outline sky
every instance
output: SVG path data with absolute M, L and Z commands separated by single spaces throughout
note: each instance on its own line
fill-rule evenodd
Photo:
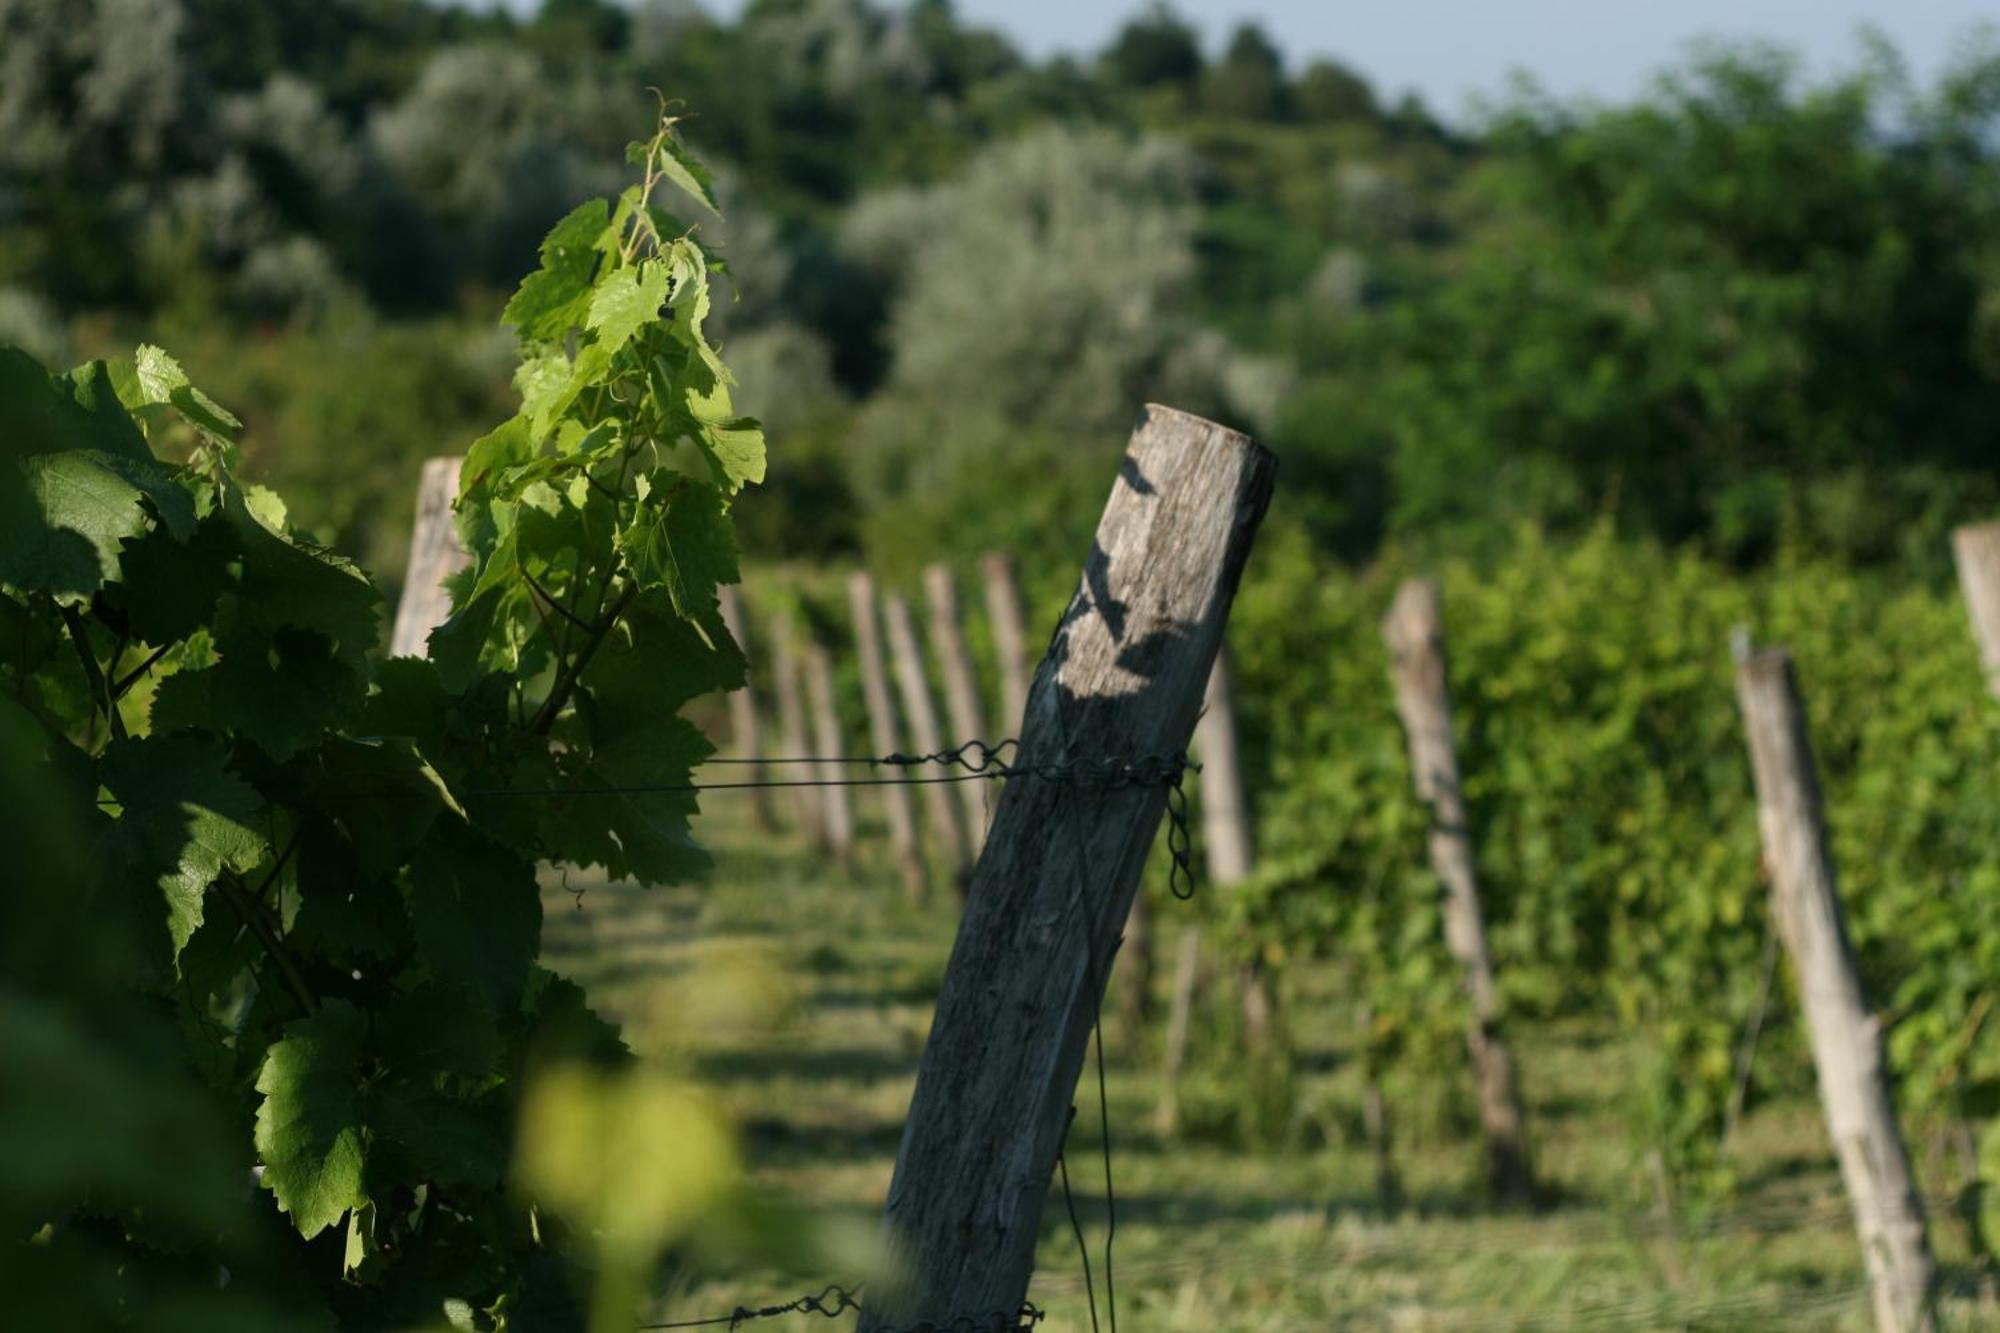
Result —
M 1555 95 L 1617 101 L 1642 93 L 1654 72 L 1684 55 L 1689 42 L 1703 36 L 1776 39 L 1802 53 L 1810 70 L 1823 73 L 1850 67 L 1858 61 L 1858 31 L 1870 24 L 1889 34 L 1919 76 L 1932 75 L 1979 22 L 2000 18 L 2000 6 L 1962 0 L 1178 0 L 1176 11 L 1203 30 L 1213 52 L 1238 20 L 1257 19 L 1297 66 L 1313 54 L 1330 54 L 1363 72 L 1389 99 L 1413 89 L 1445 120 L 1463 121 L 1475 97 L 1503 93 L 1513 72 L 1529 72 Z M 1003 29 L 1030 55 L 1099 50 L 1124 21 L 1141 8 L 1142 0 L 955 0 L 960 16 Z M 735 13 L 742 0 L 704 0 L 711 12 Z

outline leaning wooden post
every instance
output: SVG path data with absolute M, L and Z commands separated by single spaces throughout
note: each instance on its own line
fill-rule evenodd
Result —
M 1853 1211 L 1874 1298 L 1876 1324 L 1883 1333 L 1913 1333 L 1933 1327 L 1930 1307 L 1933 1267 L 1926 1240 L 1924 1218 L 1885 1072 L 1879 1023 L 1867 1007 L 1845 926 L 1824 826 L 1820 788 L 1790 655 L 1784 648 L 1751 653 L 1738 646 L 1737 687 L 1753 764 L 1764 856 L 1771 873 L 1774 916 L 1798 981 L 1826 1122 Z
M 812 719 L 816 775 L 824 785 L 819 790 L 826 846 L 843 865 L 852 865 L 854 834 L 852 807 L 845 781 L 853 776 L 842 762 L 845 752 L 835 697 L 832 657 L 823 644 L 814 639 L 805 648 L 806 691 Z
M 943 678 L 946 710 L 956 745 L 972 740 L 999 739 L 987 736 L 978 683 L 966 641 L 958 597 L 951 570 L 943 564 L 931 564 L 923 572 L 932 648 Z M 971 855 L 977 857 L 983 845 L 988 817 L 988 799 L 991 784 L 969 782 L 958 785 L 965 817 L 965 827 Z
M 865 704 L 869 721 L 871 746 L 878 757 L 897 753 L 900 747 L 898 720 L 887 674 L 875 585 L 872 576 L 863 570 L 850 575 L 848 589 Z M 907 785 L 893 783 L 878 787 L 894 853 L 908 893 L 914 900 L 924 897 L 927 887 L 926 869 L 917 843 L 914 805 Z
M 461 458 L 455 456 L 426 459 L 421 473 L 404 584 L 392 628 L 390 656 L 427 656 L 429 634 L 450 617 L 451 607 L 444 580 L 469 564 L 470 558 L 459 541 L 455 527 L 453 509 L 459 487 Z
M 936 754 L 944 749 L 939 722 L 909 604 L 900 594 L 890 593 L 883 600 L 889 645 L 905 718 L 916 750 L 923 754 Z M 963 889 L 972 864 L 958 810 L 945 784 L 932 782 L 922 785 L 926 818 L 936 845 L 957 884 Z M 946 771 L 934 768 L 912 769 L 913 778 L 946 776 Z
M 2000 521 L 1958 527 L 1952 536 L 1955 563 L 1979 648 L 1982 665 L 1990 691 L 2000 700 Z
M 740 771 L 742 781 L 760 782 L 763 778 L 761 721 L 751 681 L 746 677 L 745 683 L 728 695 L 731 738 L 735 758 L 745 761 Z M 724 584 L 718 587 L 720 610 L 726 629 L 747 658 L 750 652 L 746 620 L 736 586 Z M 753 786 L 748 791 L 752 812 L 758 828 L 769 829 L 773 824 L 768 789 Z
M 1018 1310 L 1026 1294 L 1041 1214 L 1121 928 L 1144 868 L 1169 793 L 1161 782 L 1106 783 L 1054 775 L 1022 776 L 1006 783 L 959 929 L 924 1055 L 886 1206 L 886 1225 L 912 1283 L 865 1314 L 860 1327 L 873 1333 L 926 1320 L 941 1324 Z M 1035 678 L 1024 718 L 1020 767 L 1102 765 L 1180 756 L 1189 742 L 1205 681 L 1269 494 L 1276 461 L 1247 437 L 1170 409 L 1147 407 L 1131 439 L 1072 603 Z
M 1008 736 L 1018 735 L 1027 700 L 1028 661 L 1021 599 L 1013 560 L 1003 552 L 989 552 L 980 558 L 987 610 L 999 664 L 1003 715 L 1001 730 Z
M 802 670 L 792 617 L 788 613 L 775 619 L 771 635 L 774 688 L 777 700 L 783 780 L 797 785 L 791 789 L 798 829 L 814 842 L 826 846 L 827 838 L 822 790 L 813 785 L 819 776 L 810 759 L 812 752 L 802 688 Z
M 1437 583 L 1428 579 L 1411 579 L 1400 587 L 1383 629 L 1391 655 L 1397 705 L 1404 726 L 1417 796 L 1432 809 L 1429 850 L 1432 867 L 1445 889 L 1443 911 L 1447 947 L 1461 965 L 1469 1004 L 1468 1045 L 1477 1085 L 1488 1160 L 1488 1184 L 1498 1198 L 1524 1203 L 1532 1200 L 1533 1182 L 1525 1141 L 1522 1110 L 1510 1053 L 1500 1034 L 1497 987 L 1485 933 L 1474 863 L 1474 853 L 1452 733 L 1446 679 L 1443 623 Z

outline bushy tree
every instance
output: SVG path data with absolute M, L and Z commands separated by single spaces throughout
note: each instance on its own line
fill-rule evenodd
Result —
M 1129 87 L 1145 89 L 1168 84 L 1190 89 L 1202 74 L 1204 64 L 1197 32 L 1162 0 L 1157 0 L 1142 14 L 1125 23 L 1104 54 L 1103 61 L 1112 78 Z

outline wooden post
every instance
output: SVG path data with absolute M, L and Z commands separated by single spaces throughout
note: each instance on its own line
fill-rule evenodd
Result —
M 1180 935 L 1173 992 L 1166 1035 L 1163 1093 L 1156 1112 L 1156 1126 L 1162 1137 L 1171 1137 L 1178 1132 L 1180 1118 L 1178 1094 L 1184 1067 L 1199 969 L 1200 929 L 1193 925 L 1186 925 Z
M 455 456 L 426 459 L 421 473 L 404 584 L 392 628 L 390 656 L 428 656 L 428 636 L 450 616 L 451 606 L 444 580 L 469 564 L 470 558 L 458 540 L 452 509 L 458 493 L 461 458 Z
M 761 721 L 752 685 L 747 677 L 744 685 L 728 694 L 731 740 L 736 758 L 748 761 L 739 769 L 741 781 L 756 782 L 763 779 Z M 737 588 L 733 585 L 721 585 L 718 589 L 721 616 L 730 635 L 748 658 L 750 654 L 746 620 Z M 747 791 L 756 825 L 762 829 L 770 829 L 773 823 L 768 789 L 754 786 Z
M 1026 1294 L 1042 1210 L 1117 941 L 1165 807 L 1167 791 L 1154 783 L 1107 786 L 1036 776 L 1008 781 L 966 905 L 922 1060 L 886 1208 L 886 1226 L 912 1284 L 871 1307 L 860 1327 L 870 1331 L 1017 1310 Z M 1276 460 L 1246 437 L 1171 409 L 1148 406 L 1132 436 L 1072 603 L 1035 678 L 1024 718 L 1020 764 L 1102 763 L 1181 754 L 1189 742 L 1202 692 L 1253 539 L 1269 500 Z
M 1417 796 L 1431 807 L 1430 861 L 1445 890 L 1443 909 L 1447 947 L 1460 964 L 1469 1003 L 1468 1044 L 1476 1081 L 1487 1152 L 1489 1185 L 1497 1197 L 1522 1204 L 1532 1200 L 1533 1184 L 1511 1054 L 1499 1032 L 1497 988 L 1485 934 L 1474 864 L 1474 853 L 1452 734 L 1446 678 L 1443 622 L 1437 584 L 1430 579 L 1411 579 L 1400 587 L 1383 629 L 1390 650 L 1397 705 L 1404 726 Z
M 883 599 L 889 646 L 904 711 L 915 750 L 926 755 L 943 750 L 941 730 L 909 604 L 900 594 L 890 593 Z M 927 822 L 931 829 L 932 839 L 959 888 L 965 887 L 972 863 L 949 784 L 932 783 L 921 786 Z M 944 770 L 928 767 L 911 770 L 911 776 L 920 778 L 945 776 Z
M 1195 744 L 1203 766 L 1198 790 L 1209 880 L 1220 889 L 1243 883 L 1254 871 L 1254 835 L 1240 761 L 1227 648 L 1219 652 L 1205 689 L 1203 715 L 1197 727 Z M 1269 976 L 1261 966 L 1252 961 L 1239 968 L 1238 980 L 1246 1048 L 1255 1054 L 1269 1051 L 1276 1010 Z
M 771 636 L 773 672 L 779 722 L 780 745 L 785 761 L 781 769 L 784 780 L 795 783 L 813 783 L 819 778 L 814 765 L 804 761 L 812 752 L 802 688 L 802 670 L 792 617 L 786 613 L 775 619 Z M 791 788 L 797 828 L 810 840 L 822 846 L 828 845 L 821 788 L 803 785 Z
M 1027 701 L 1028 660 L 1021 599 L 1013 560 L 1002 552 L 989 552 L 980 558 L 987 610 L 999 664 L 1003 716 L 1001 728 L 1006 737 L 1018 737 Z
M 848 590 L 872 748 L 877 756 L 887 756 L 900 750 L 899 726 L 888 678 L 874 580 L 866 571 L 850 575 Z M 895 783 L 874 789 L 880 791 L 893 851 L 910 898 L 921 899 L 927 891 L 927 875 L 916 837 L 915 813 L 909 787 Z
M 1933 1327 L 1930 1304 L 1933 1270 L 1919 1198 L 1884 1069 L 1879 1023 L 1868 1010 L 1847 935 L 1825 831 L 1817 774 L 1789 651 L 1738 653 L 1737 687 L 1753 764 L 1764 856 L 1772 879 L 1774 918 L 1797 977 L 1825 1118 L 1853 1211 L 1873 1294 L 1877 1327 L 1885 1333 L 1912 1333 Z
M 933 652 L 943 677 L 946 709 L 955 745 L 976 739 L 997 740 L 987 734 L 978 683 L 967 644 L 955 583 L 949 567 L 932 563 L 923 573 Z M 958 784 L 970 854 L 975 858 L 983 847 L 993 783 L 969 782 Z
M 1954 558 L 1975 634 L 1988 687 L 1996 699 L 2000 699 L 2000 521 L 1959 527 L 1952 534 Z
M 852 864 L 854 832 L 852 810 L 848 787 L 839 784 L 853 776 L 840 761 L 845 752 L 835 698 L 832 658 L 824 646 L 815 639 L 805 646 L 805 670 L 808 704 L 812 717 L 817 776 L 825 785 L 819 789 L 825 840 L 830 851 L 844 867 Z

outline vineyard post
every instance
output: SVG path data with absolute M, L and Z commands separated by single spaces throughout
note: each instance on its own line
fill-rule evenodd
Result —
M 736 758 L 746 762 L 742 770 L 743 780 L 755 783 L 763 778 L 761 723 L 756 698 L 747 672 L 744 684 L 728 694 L 731 739 Z M 718 587 L 720 610 L 726 629 L 748 658 L 749 650 L 747 623 L 737 589 L 734 585 L 725 584 Z M 773 824 L 767 788 L 753 787 L 748 792 L 753 815 L 758 828 L 769 829 Z
M 989 552 L 980 558 L 987 610 L 999 664 L 1003 712 L 1002 731 L 1009 736 L 1018 735 L 1026 706 L 1028 673 L 1027 643 L 1020 594 L 1013 559 L 1002 552 Z
M 1532 1201 L 1534 1188 L 1524 1134 L 1522 1109 L 1511 1054 L 1499 1030 L 1499 1001 L 1477 885 L 1474 854 L 1450 719 L 1442 613 L 1438 585 L 1431 579 L 1410 579 L 1401 585 L 1382 629 L 1390 651 L 1397 707 L 1404 727 L 1417 797 L 1430 807 L 1429 854 L 1432 868 L 1444 887 L 1443 914 L 1447 947 L 1461 965 L 1469 1007 L 1467 1039 L 1479 1096 L 1481 1120 L 1487 1148 L 1489 1184 L 1496 1196 L 1519 1204 Z
M 1913 1333 L 1933 1327 L 1930 1305 L 1933 1270 L 1922 1211 L 1885 1071 L 1879 1022 L 1868 1010 L 1844 922 L 1824 824 L 1818 779 L 1790 653 L 1782 648 L 1737 653 L 1737 688 L 1752 759 L 1763 848 L 1771 876 L 1775 920 L 1797 977 L 1825 1118 L 1852 1208 L 1873 1293 L 1876 1324 L 1885 1333 Z
M 1219 889 L 1241 884 L 1254 869 L 1254 840 L 1240 767 L 1227 648 L 1219 649 L 1205 687 L 1203 711 L 1195 731 L 1195 749 L 1203 765 L 1198 790 L 1207 871 L 1210 882 Z M 1185 1043 L 1191 1025 L 1179 1017 L 1192 1011 L 1198 967 L 1190 965 L 1177 969 L 1165 1061 L 1166 1076 L 1161 1123 L 1178 1124 L 1179 1075 L 1185 1067 Z M 1238 977 L 1246 1049 L 1254 1053 L 1268 1052 L 1275 1009 L 1265 971 L 1253 962 L 1242 965 Z M 1184 927 L 1180 950 L 1183 957 L 1199 957 L 1199 930 L 1194 925 Z
M 1040 1220 L 1117 942 L 1170 793 L 1159 783 L 1082 782 L 1056 771 L 1008 781 L 966 904 L 926 1044 L 885 1210 L 885 1225 L 912 1281 L 863 1316 L 863 1331 L 1016 1311 L 1026 1295 Z M 1030 688 L 1018 762 L 1023 768 L 1169 758 L 1183 754 L 1238 583 L 1270 496 L 1276 460 L 1245 436 L 1171 409 L 1148 406 L 1131 438 L 1074 597 Z
M 444 580 L 468 565 L 470 558 L 458 539 L 452 509 L 458 494 L 461 459 L 453 455 L 426 459 L 421 471 L 405 579 L 392 628 L 390 656 L 428 656 L 428 635 L 450 617 L 451 607 Z
M 1196 749 L 1203 765 L 1199 789 L 1207 867 L 1211 881 L 1219 888 L 1241 885 L 1254 872 L 1255 860 L 1253 827 L 1241 767 L 1227 648 L 1219 651 L 1204 692 L 1204 711 L 1196 733 Z M 1239 983 L 1246 1044 L 1253 1053 L 1269 1050 L 1275 1010 L 1269 975 L 1253 960 L 1240 967 Z
M 910 606 L 900 594 L 890 593 L 884 597 L 884 612 L 891 655 L 905 716 L 914 746 L 920 753 L 933 754 L 944 750 L 939 722 Z M 922 788 L 926 817 L 934 840 L 961 891 L 967 885 L 971 862 L 957 807 L 944 784 L 930 783 Z
M 1953 551 L 1958 574 L 1972 624 L 1989 690 L 2000 700 L 2000 521 L 1958 527 L 1952 534 Z
M 822 799 L 821 810 L 827 847 L 844 867 L 852 865 L 854 834 L 852 808 L 847 787 L 841 783 L 850 776 L 841 762 L 845 752 L 835 698 L 834 677 L 831 654 L 816 637 L 807 641 L 804 658 L 808 705 L 811 712 L 817 775 L 824 785 L 819 789 Z
M 958 744 L 973 739 L 998 739 L 987 737 L 977 679 L 966 640 L 957 592 L 951 569 L 942 563 L 929 565 L 923 573 L 933 651 L 942 675 L 947 716 Z M 988 783 L 964 783 L 959 785 L 970 854 L 976 858 L 983 845 L 988 819 Z
M 827 838 L 822 791 L 814 784 L 819 776 L 809 758 L 811 752 L 806 711 L 802 690 L 802 667 L 795 637 L 794 621 L 788 613 L 774 619 L 771 636 L 773 672 L 780 733 L 780 746 L 785 756 L 783 779 L 791 783 L 797 828 L 812 842 L 825 846 Z
M 882 757 L 900 750 L 899 727 L 885 665 L 885 655 L 874 579 L 866 571 L 858 571 L 850 576 L 848 590 L 872 749 Z M 893 850 L 909 896 L 918 900 L 926 894 L 927 874 L 917 841 L 914 806 L 908 786 L 894 783 L 879 787 Z
M 1164 1091 L 1156 1113 L 1157 1130 L 1162 1136 L 1171 1137 L 1178 1132 L 1180 1120 L 1179 1086 L 1184 1066 L 1200 962 L 1200 930 L 1190 924 L 1182 929 L 1179 940 L 1173 991 L 1166 1035 L 1164 1066 Z

